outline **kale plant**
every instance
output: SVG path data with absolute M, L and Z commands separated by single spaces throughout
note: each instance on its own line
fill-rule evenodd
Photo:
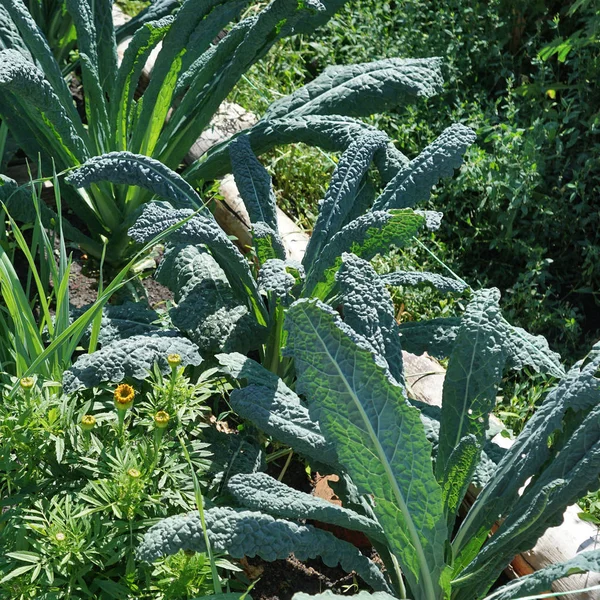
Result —
M 0 22 L 9 33 L 7 48 L 0 51 L 0 114 L 19 145 L 35 160 L 40 153 L 45 165 L 54 160 L 59 170 L 69 170 L 107 152 L 131 153 L 114 156 L 122 172 L 131 168 L 131 160 L 151 178 L 161 174 L 161 165 L 176 170 L 231 90 L 252 64 L 261 58 L 278 40 L 293 33 L 312 31 L 344 3 L 340 0 L 322 1 L 274 0 L 257 14 L 241 19 L 248 0 L 186 0 L 174 16 L 158 16 L 174 3 L 156 2 L 127 29 L 137 28 L 121 62 L 117 67 L 116 41 L 118 37 L 112 24 L 110 0 L 65 1 L 76 30 L 85 105 L 85 119 L 78 115 L 58 63 L 22 0 L 1 0 Z M 347 67 L 333 67 L 311 83 L 273 105 L 251 134 L 255 151 L 260 153 L 274 144 L 300 141 L 343 151 L 358 134 L 373 129 L 351 117 L 384 110 L 412 96 L 429 97 L 440 89 L 439 59 L 401 60 L 391 59 Z M 77 235 L 76 241 L 90 254 L 100 257 L 103 251 L 102 236 L 107 239 L 106 261 L 117 266 L 133 252 L 127 232 L 144 204 L 153 196 L 147 189 L 103 183 L 94 185 L 71 179 L 78 189 L 65 194 L 66 201 L 88 230 Z M 185 179 L 193 185 L 214 178 L 228 168 L 229 161 L 226 143 L 186 170 Z M 407 160 L 388 140 L 376 153 L 386 182 Z M 150 54 L 162 42 L 150 81 L 140 100 L 135 97 L 139 77 Z M 211 42 L 230 22 L 233 27 L 216 45 Z
M 448 129 L 416 158 L 397 167 L 380 193 L 370 180 L 369 167 L 373 161 L 383 174 L 390 167 L 384 156 L 389 149 L 387 137 L 375 131 L 366 131 L 351 143 L 340 159 L 326 195 L 302 264 L 287 260 L 277 224 L 275 200 L 269 175 L 253 153 L 247 136 L 238 137 L 230 146 L 231 161 L 236 181 L 252 222 L 253 250 L 257 260 L 253 266 L 223 231 L 191 186 L 180 176 L 152 159 L 126 153 L 113 153 L 92 159 L 69 175 L 67 180 L 82 188 L 120 183 L 141 188 L 170 202 L 154 202 L 147 204 L 129 233 L 137 242 L 147 242 L 187 219 L 169 238 L 169 243 L 157 274 L 158 280 L 173 291 L 176 304 L 169 312 L 172 333 L 159 332 L 156 327 L 137 329 L 128 327 L 122 331 L 129 337 L 126 351 L 119 337 L 100 340 L 105 344 L 100 353 L 83 356 L 64 376 L 67 391 L 129 377 L 140 378 L 164 349 L 157 346 L 159 336 L 163 345 L 186 339 L 196 344 L 202 356 L 208 358 L 219 352 L 260 350 L 263 364 L 286 378 L 293 377 L 289 360 L 281 355 L 281 348 L 285 338 L 283 323 L 286 308 L 296 299 L 314 297 L 335 303 L 340 287 L 335 275 L 340 270 L 342 253 L 351 251 L 366 261 L 387 252 L 391 244 L 400 247 L 411 244 L 421 230 L 438 226 L 442 214 L 412 210 L 413 202 L 426 195 L 440 177 L 449 175 L 460 165 L 462 153 L 474 138 L 473 132 L 460 124 Z M 195 212 L 189 208 L 174 209 L 172 205 L 201 207 Z M 156 354 L 148 353 L 156 346 Z
M 257 426 L 320 465 L 321 472 L 338 472 L 345 485 L 339 491 L 347 507 L 335 507 L 280 484 L 261 473 L 237 474 L 226 485 L 238 507 L 218 525 L 209 519 L 207 526 L 216 548 L 238 555 L 261 553 L 258 539 L 268 531 L 243 527 L 237 516 L 245 509 L 243 524 L 264 519 L 265 513 L 287 523 L 289 519 L 314 518 L 367 534 L 386 564 L 387 587 L 370 585 L 376 590 L 391 591 L 395 597 L 419 600 L 511 599 L 545 590 L 553 580 L 574 573 L 600 569 L 600 551 L 585 552 L 566 563 L 550 567 L 506 585 L 487 596 L 488 590 L 515 555 L 532 547 L 547 528 L 560 524 L 565 507 L 597 485 L 600 468 L 599 386 L 600 348 L 597 344 L 586 358 L 564 375 L 509 450 L 502 450 L 488 439 L 489 417 L 504 368 L 527 366 L 562 374 L 559 359 L 549 351 L 544 340 L 507 325 L 499 312 L 497 289 L 476 292 L 455 329 L 438 325 L 421 336 L 439 349 L 439 337 L 444 337 L 449 360 L 441 410 L 423 406 L 408 397 L 398 356 L 401 329 L 390 318 L 391 301 L 381 280 L 364 260 L 350 254 L 344 256 L 338 278 L 341 289 L 340 303 L 347 320 L 317 299 L 300 299 L 287 310 L 287 355 L 293 358 L 297 377 L 294 391 L 272 373 L 240 354 L 218 355 L 221 367 L 244 386 L 231 393 L 232 406 Z M 170 518 L 151 528 L 138 552 L 147 561 L 180 549 L 203 550 L 197 515 Z M 458 511 L 472 480 L 483 489 L 456 529 Z M 274 548 L 280 541 L 271 536 L 262 543 Z M 490 529 L 499 521 L 499 527 L 490 537 Z

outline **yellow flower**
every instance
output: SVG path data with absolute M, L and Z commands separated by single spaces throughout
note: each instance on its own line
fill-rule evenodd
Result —
M 33 387 L 35 382 L 33 377 L 24 377 L 20 379 L 20 385 L 23 390 L 28 391 Z
M 155 426 L 159 429 L 165 429 L 168 425 L 169 420 L 171 416 L 165 411 L 160 410 L 154 416 Z
M 92 415 L 87 414 L 82 417 L 80 425 L 83 431 L 91 431 L 94 427 L 96 423 L 96 418 Z
M 167 360 L 169 366 L 173 369 L 177 368 L 181 363 L 181 357 L 178 353 L 173 353 L 168 355 Z
M 131 385 L 125 384 L 121 384 L 114 390 L 114 400 L 115 406 L 119 411 L 123 411 L 128 409 L 132 406 L 135 395 L 135 391 Z
M 130 468 L 127 472 L 127 473 L 131 478 L 136 479 L 140 477 L 141 476 L 141 472 L 138 469 L 134 468 Z

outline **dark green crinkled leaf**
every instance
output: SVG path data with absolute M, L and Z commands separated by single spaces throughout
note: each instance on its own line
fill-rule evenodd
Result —
M 399 328 L 401 336 L 401 342 L 402 348 L 406 351 L 416 355 L 420 355 L 427 351 L 432 356 L 438 359 L 447 358 L 451 354 L 461 322 L 460 317 L 449 317 L 447 318 L 436 318 L 422 321 L 406 322 L 400 324 Z
M 342 266 L 336 275 L 336 280 L 339 284 L 343 306 L 344 322 L 351 327 L 371 344 L 375 352 L 379 354 L 386 362 L 393 377 L 399 382 L 404 382 L 403 370 L 402 351 L 397 323 L 395 319 L 392 299 L 384 285 L 378 281 L 377 274 L 368 262 L 361 259 L 352 254 L 342 254 Z
M 584 420 L 591 409 L 600 404 L 600 385 L 596 375 L 600 366 L 600 344 L 596 344 L 586 359 L 575 364 L 560 383 L 549 394 L 533 415 L 498 465 L 493 476 L 476 500 L 457 534 L 453 543 L 456 555 L 461 564 L 466 564 L 477 555 L 482 542 L 469 544 L 469 540 L 480 540 L 480 532 L 487 531 L 498 518 L 509 515 L 521 497 L 519 492 L 529 478 L 542 473 L 544 465 L 551 464 L 551 459 L 560 451 L 565 452 L 567 440 L 576 445 L 575 434 L 576 427 Z M 548 445 L 548 440 L 559 435 L 568 422 L 572 424 L 568 427 L 570 434 L 562 444 Z M 585 485 L 595 482 L 591 463 L 583 481 L 578 482 Z M 586 441 L 594 444 L 593 426 Z M 574 451 L 572 458 L 577 458 L 581 450 Z M 577 486 L 571 482 L 572 489 L 577 491 Z M 598 460 L 590 454 L 589 461 Z M 570 459 L 568 451 L 563 458 Z M 467 561 L 462 556 L 470 557 Z
M 252 223 L 263 222 L 274 231 L 278 231 L 275 194 L 272 187 L 271 178 L 267 171 L 254 155 L 247 137 L 241 136 L 231 143 L 229 148 L 233 173 L 237 187 Z
M 459 168 L 463 161 L 462 157 L 467 148 L 475 141 L 476 135 L 472 130 L 461 124 L 454 124 L 445 130 L 433 143 L 428 146 L 414 159 L 402 169 L 398 173 L 388 184 L 374 204 L 374 210 L 413 207 L 420 201 L 428 199 L 432 187 L 443 177 L 451 176 L 455 168 Z
M 210 253 L 202 246 L 181 245 L 167 248 L 157 274 L 157 279 L 173 291 L 177 305 L 169 311 L 171 322 L 197 345 L 202 353 L 213 354 L 219 352 L 242 351 L 246 352 L 257 348 L 266 332 L 258 326 L 255 319 L 245 304 L 237 299 L 224 271 Z
M 355 119 L 337 115 L 308 115 L 303 117 L 291 117 L 276 119 L 262 120 L 243 134 L 248 137 L 254 152 L 258 156 L 279 145 L 302 142 L 312 146 L 317 146 L 328 151 L 342 152 L 359 136 L 367 132 L 376 133 L 380 130 Z M 184 172 L 185 179 L 193 184 L 218 178 L 231 171 L 231 165 L 228 149 L 229 141 L 216 145 Z M 373 159 L 385 182 L 389 181 L 408 160 L 393 144 L 390 140 L 384 149 L 376 152 Z
M 589 571 L 600 572 L 600 550 L 593 550 L 587 552 L 583 552 L 565 562 L 551 565 L 541 569 L 530 575 L 516 579 L 497 589 L 489 596 L 489 600 L 517 600 L 523 597 L 546 592 L 550 587 L 552 582 L 567 576 L 579 573 L 585 573 Z
M 374 502 L 373 510 L 387 535 L 390 550 L 396 556 L 414 594 L 421 598 L 437 598 L 447 591 L 444 557 L 447 534 L 443 511 L 441 490 L 433 474 L 431 459 L 431 446 L 425 436 L 418 410 L 408 404 L 404 388 L 391 381 L 385 370 L 375 362 L 372 352 L 355 341 L 355 334 L 332 309 L 314 300 L 299 300 L 287 311 L 286 324 L 289 331 L 288 353 L 294 358 L 298 379 L 297 390 L 307 397 L 310 409 L 329 439 L 335 442 L 339 461 L 362 493 L 372 495 Z
M 206 528 L 213 550 L 227 553 L 234 558 L 258 556 L 268 561 L 287 558 L 292 551 L 297 559 L 303 560 L 320 556 L 326 565 L 335 566 L 339 563 L 347 572 L 354 571 L 376 590 L 391 591 L 378 567 L 351 545 L 336 538 L 331 534 L 306 525 L 300 525 L 257 512 L 223 507 L 217 507 L 205 511 Z M 138 558 L 150 562 L 162 556 L 176 554 L 180 549 L 206 553 L 203 532 L 198 512 L 167 518 L 150 528 L 137 552 Z
M 330 66 L 318 77 L 292 94 L 272 103 L 265 114 L 264 119 L 269 120 L 284 117 L 293 113 L 293 116 L 342 114 L 350 116 L 365 116 L 386 111 L 396 106 L 407 96 L 416 96 L 431 97 L 439 92 L 443 83 L 440 67 L 442 61 L 438 58 L 412 59 L 389 58 L 360 64 Z
M 247 430 L 233 434 L 219 431 L 214 427 L 209 427 L 203 430 L 202 438 L 210 447 L 212 455 L 205 477 L 209 482 L 209 489 L 218 489 L 226 483 L 228 479 L 238 474 L 249 474 L 266 469 L 265 454 L 259 441 Z
M 170 236 L 170 242 L 178 244 L 204 244 L 209 247 L 213 256 L 226 275 L 229 283 L 236 292 L 236 297 L 245 301 L 258 321 L 260 325 L 265 325 L 267 320 L 266 310 L 260 297 L 256 283 L 250 271 L 247 261 L 235 245 L 225 234 L 212 217 L 207 217 L 202 214 L 196 214 Z M 141 215 L 128 233 L 134 240 L 144 243 L 152 239 L 161 232 L 193 214 L 191 210 L 173 210 L 167 203 L 153 202 L 145 206 Z
M 180 0 L 154 0 L 151 4 L 134 17 L 125 23 L 119 26 L 116 30 L 117 44 L 127 37 L 133 35 L 143 25 L 155 20 L 159 20 L 171 14 L 174 10 L 180 6 Z
M 305 287 L 305 295 L 310 295 L 324 300 L 332 290 L 335 283 L 334 277 L 341 263 L 341 255 L 345 252 L 350 252 L 366 260 L 370 260 L 381 252 L 388 252 L 390 245 L 394 244 L 398 247 L 404 246 L 417 234 L 424 224 L 425 219 L 411 210 L 402 210 L 382 211 L 370 212 L 356 219 L 336 233 L 326 245 L 313 265 L 305 265 L 308 269 Z
M 22 0 L 0 0 L 0 3 L 10 15 L 13 22 L 17 27 L 23 40 L 39 65 L 45 77 L 50 83 L 63 108 L 67 114 L 78 135 L 85 136 L 84 129 L 76 109 L 69 89 L 66 83 L 60 67 L 56 61 L 45 37 Z
M 100 85 L 105 91 L 109 97 L 111 97 L 118 65 L 117 45 L 112 11 L 114 0 L 92 0 L 94 11 L 94 22 L 96 30 L 98 53 L 98 69 Z
M 283 443 L 291 447 L 297 452 L 321 464 L 332 466 L 337 465 L 336 453 L 332 445 L 324 437 L 317 422 L 310 417 L 307 407 L 303 405 L 296 394 L 280 382 L 276 389 L 259 385 L 252 384 L 240 389 L 232 390 L 229 400 L 231 406 L 239 416 L 250 421 L 262 431 Z
M 66 182 L 78 188 L 84 188 L 98 182 L 107 181 L 112 183 L 138 186 L 150 191 L 159 197 L 169 201 L 175 208 L 201 208 L 203 215 L 207 218 L 212 217 L 211 213 L 205 208 L 201 199 L 191 186 L 176 173 L 158 161 L 149 157 L 123 151 L 121 152 L 112 152 L 99 156 L 93 157 L 80 167 L 70 172 L 65 178 Z
M 238 353 L 218 354 L 216 357 L 224 372 L 239 381 L 243 380 L 252 385 L 252 389 L 244 388 L 232 392 L 231 401 L 236 403 L 235 409 L 240 415 L 256 424 L 262 430 L 267 432 L 277 439 L 289 445 L 299 452 L 323 464 L 338 465 L 334 449 L 324 438 L 318 424 L 310 416 L 307 408 L 297 395 L 278 377 L 254 361 Z
M 463 281 L 443 276 L 436 273 L 415 271 L 413 272 L 399 270 L 394 272 L 379 276 L 379 280 L 386 285 L 391 286 L 431 286 L 441 292 L 448 293 L 461 293 L 468 287 Z
M 377 522 L 362 515 L 312 495 L 293 489 L 270 476 L 265 473 L 256 473 L 247 475 L 242 474 L 232 477 L 227 484 L 227 490 L 242 507 L 267 513 L 277 517 L 307 520 L 315 520 L 362 532 L 385 544 L 385 537 L 381 528 Z
M 278 376 L 265 368 L 259 363 L 239 353 L 229 353 L 227 354 L 219 354 L 215 357 L 221 366 L 223 371 L 236 380 L 240 381 L 245 380 L 248 384 L 252 383 L 270 388 L 274 390 L 280 387 L 288 392 L 292 393 Z M 299 397 L 296 402 L 300 403 Z
M 284 260 L 286 256 L 286 251 L 284 246 L 278 233 L 262 222 L 253 223 L 252 231 L 253 243 L 258 259 L 260 265 L 264 264 L 271 259 L 279 259 Z
M 302 265 L 296 261 L 290 260 L 285 261 L 278 259 L 270 259 L 265 262 L 260 269 L 258 279 L 259 289 L 264 292 L 272 294 L 287 304 L 297 297 L 304 282 L 304 269 Z
M 547 341 L 541 336 L 535 336 L 518 327 L 513 326 L 501 317 L 498 323 L 498 328 L 501 332 L 502 346 L 506 356 L 506 363 L 510 368 L 519 370 L 526 366 L 533 368 L 537 372 L 544 372 L 559 378 L 565 374 L 558 354 L 550 350 Z M 427 352 L 432 356 L 439 359 L 449 357 L 452 351 L 461 322 L 461 317 L 450 317 L 446 318 L 437 318 L 425 321 L 405 322 L 400 325 L 402 349 L 417 355 Z M 397 285 L 395 281 L 404 280 L 404 272 L 398 272 L 402 274 L 398 280 L 395 273 L 380 276 L 387 285 Z M 453 281 L 459 284 L 456 280 L 449 280 L 442 285 L 449 285 Z M 410 273 L 412 281 L 418 281 L 417 277 L 413 279 Z
M 484 443 L 490 414 L 495 404 L 496 394 L 506 359 L 499 325 L 501 317 L 498 303 L 500 295 L 497 289 L 477 291 L 467 307 L 459 328 L 444 381 L 438 450 L 436 460 L 436 474 L 442 486 L 446 485 L 444 477 L 452 473 L 451 456 L 465 438 L 473 434 L 476 447 L 480 450 Z M 468 452 L 471 465 L 463 464 L 463 475 L 469 484 L 479 453 Z M 460 459 L 464 461 L 467 454 L 463 453 Z M 460 487 L 460 482 L 453 485 Z M 448 516 L 454 518 L 454 514 Z
M 159 317 L 158 313 L 142 302 L 132 302 L 128 301 L 120 305 L 112 305 L 108 304 L 103 307 L 101 325 L 99 333 L 98 342 L 102 347 L 113 342 L 134 336 L 146 334 L 160 330 Z M 73 311 L 73 317 L 77 318 L 91 306 L 88 305 Z
M 469 433 L 459 440 L 456 446 L 451 452 L 445 464 L 444 470 L 438 478 L 441 482 L 444 507 L 447 517 L 449 533 L 452 533 L 455 519 L 462 501 L 472 480 L 478 462 L 481 455 L 481 446 L 475 435 Z
M 14 48 L 23 54 L 26 59 L 32 61 L 32 57 L 23 40 L 17 28 L 11 19 L 9 14 L 4 7 L 0 4 L 0 49 Z
M 388 140 L 384 134 L 368 132 L 362 135 L 349 146 L 340 159 L 333 174 L 328 190 L 320 206 L 319 213 L 310 238 L 303 261 L 304 265 L 311 265 L 318 256 L 323 247 L 342 227 L 351 211 L 365 174 L 368 170 L 376 150 L 384 148 Z
M 555 377 L 560 378 L 565 377 L 565 372 L 561 362 L 560 355 L 550 350 L 547 340 L 542 336 L 534 336 L 522 328 L 513 326 L 503 320 L 503 328 L 505 332 L 504 342 L 507 354 L 509 364 L 511 368 L 519 370 L 526 366 L 532 367 L 537 372 L 547 373 Z
M 156 362 L 163 373 L 168 373 L 171 369 L 167 362 L 167 356 L 174 352 L 181 356 L 183 366 L 200 364 L 202 360 L 195 345 L 188 340 L 179 336 L 173 330 L 144 335 L 138 335 L 122 340 L 116 341 L 91 354 L 86 354 L 78 358 L 72 367 L 63 374 L 63 389 L 65 393 L 72 393 L 83 388 L 91 388 L 104 383 L 118 383 L 125 379 L 144 380 Z
M 84 141 L 79 135 L 62 103 L 41 71 L 18 51 L 14 49 L 0 50 L 0 91 L 4 94 L 10 94 L 14 101 L 26 108 L 29 117 L 35 121 L 37 140 L 50 154 L 54 153 L 59 164 L 69 165 L 83 161 L 88 155 Z

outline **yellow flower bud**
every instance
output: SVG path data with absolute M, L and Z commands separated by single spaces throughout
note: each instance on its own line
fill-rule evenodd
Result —
M 114 400 L 115 406 L 119 411 L 123 411 L 128 409 L 132 406 L 135 395 L 135 391 L 131 385 L 125 384 L 120 384 L 114 392 Z
M 35 382 L 33 377 L 24 377 L 20 379 L 20 385 L 23 390 L 28 391 L 32 389 L 33 387 Z
M 56 541 L 61 542 L 65 541 L 66 537 L 65 533 L 61 532 L 57 532 L 54 537 Z
M 173 369 L 177 368 L 181 363 L 181 357 L 178 353 L 173 353 L 168 355 L 167 360 L 169 366 Z
M 96 423 L 96 418 L 92 415 L 87 414 L 82 417 L 80 425 L 83 431 L 91 431 L 94 427 Z
M 141 476 L 141 472 L 138 469 L 134 468 L 130 468 L 127 472 L 127 473 L 131 478 L 136 479 L 140 477 Z
M 165 429 L 168 425 L 170 419 L 170 415 L 165 411 L 160 410 L 154 416 L 155 426 L 159 429 Z

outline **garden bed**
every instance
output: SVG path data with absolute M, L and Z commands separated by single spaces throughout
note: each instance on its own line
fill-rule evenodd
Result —
M 9 511 L 0 517 L 9 546 L 0 563 L 13 596 L 24 597 L 43 579 L 46 586 L 113 598 L 137 593 L 142 581 L 164 596 L 180 586 L 190 597 L 223 591 L 217 569 L 238 570 L 226 557 L 239 559 L 245 573 L 228 578 L 237 600 L 248 579 L 265 578 L 255 589 L 260 598 L 288 597 L 300 587 L 331 586 L 343 592 L 354 588 L 334 565 L 359 575 L 371 589 L 423 600 L 483 598 L 517 551 L 530 547 L 548 527 L 560 522 L 565 507 L 591 488 L 586 469 L 598 471 L 597 380 L 600 346 L 568 372 L 544 340 L 510 324 L 501 314 L 497 289 L 472 290 L 459 276 L 417 271 L 379 274 L 369 262 L 392 245 L 409 246 L 422 232 L 439 228 L 441 213 L 412 209 L 441 177 L 451 175 L 476 135 L 461 123 L 454 123 L 412 161 L 400 153 L 386 134 L 352 118 L 361 98 L 384 111 L 397 91 L 429 97 L 440 87 L 439 59 L 387 60 L 331 69 L 300 91 L 272 105 L 268 117 L 242 135 L 212 148 L 180 176 L 175 171 L 202 128 L 209 134 L 191 149 L 197 153 L 254 120 L 237 109 L 230 123 L 218 107 L 248 67 L 280 36 L 312 24 L 323 5 L 279 1 L 243 21 L 216 45 L 209 42 L 224 24 L 242 16 L 243 3 L 198 12 L 193 2 L 140 32 L 127 50 L 117 80 L 109 118 L 101 81 L 110 89 L 117 61 L 114 30 L 99 27 L 97 66 L 81 55 L 86 107 L 85 118 L 74 110 L 59 67 L 44 44 L 35 48 L 58 95 L 45 97 L 55 107 L 58 134 L 48 136 L 61 155 L 61 189 L 78 218 L 62 225 L 86 252 L 109 265 L 99 279 L 97 301 L 73 321 L 69 308 L 69 264 L 61 230 L 54 247 L 43 226 L 60 221 L 61 199 L 55 187 L 57 216 L 34 195 L 36 214 L 30 242 L 11 220 L 11 231 L 33 277 L 40 305 L 33 310 L 8 254 L 2 250 L 2 289 L 5 296 L 3 359 L 10 366 L 0 422 L 4 488 L 24 496 L 4 501 Z M 318 145 L 342 152 L 309 241 L 277 207 L 269 175 L 256 156 L 276 144 L 312 138 L 319 131 Z M 560 382 L 507 450 L 490 440 L 489 417 L 504 370 L 526 367 L 552 374 Z M 432 286 L 442 293 L 465 295 L 461 317 L 398 323 L 388 287 Z M 168 239 L 156 278 L 172 290 L 174 303 L 160 314 L 142 302 L 107 305 L 110 296 L 125 285 L 140 299 L 141 283 L 127 278 L 155 260 L 147 252 Z M 600 568 L 600 553 L 589 551 L 508 585 L 491 596 L 513 600 L 522 592 L 543 592 L 555 579 Z M 220 227 L 194 188 L 231 170 L 249 213 L 244 215 L 239 199 L 214 203 Z M 140 104 L 128 77 L 137 77 L 152 45 L 164 35 L 166 42 Z M 30 207 L 27 188 L 5 179 L 2 193 L 17 209 Z M 31 37 L 25 9 L 1 2 L 14 22 Z M 97 34 L 91 20 L 77 24 L 82 45 Z M 83 272 L 75 270 L 74 298 L 86 301 Z M 279 586 L 282 568 L 304 577 L 291 587 Z M 31 125 L 43 137 L 48 134 L 46 109 L 33 106 L 43 117 Z M 34 68 L 14 49 L 5 54 L 25 73 Z M 20 130 L 3 105 L 3 129 Z M 240 247 L 253 246 L 250 261 L 226 235 L 233 231 Z M 110 2 L 96 6 L 105 24 L 110 23 Z M 446 375 L 438 363 L 420 355 L 425 351 L 448 362 Z M 17 101 L 36 104 L 17 87 L 10 88 Z M 198 43 L 200 63 L 192 62 L 190 43 Z M 235 197 L 231 177 L 220 193 Z M 246 558 L 258 555 L 274 564 L 268 567 Z M 185 60 L 192 79 L 178 79 Z M 31 253 L 40 255 L 39 273 Z M 155 195 L 169 202 L 149 202 Z

